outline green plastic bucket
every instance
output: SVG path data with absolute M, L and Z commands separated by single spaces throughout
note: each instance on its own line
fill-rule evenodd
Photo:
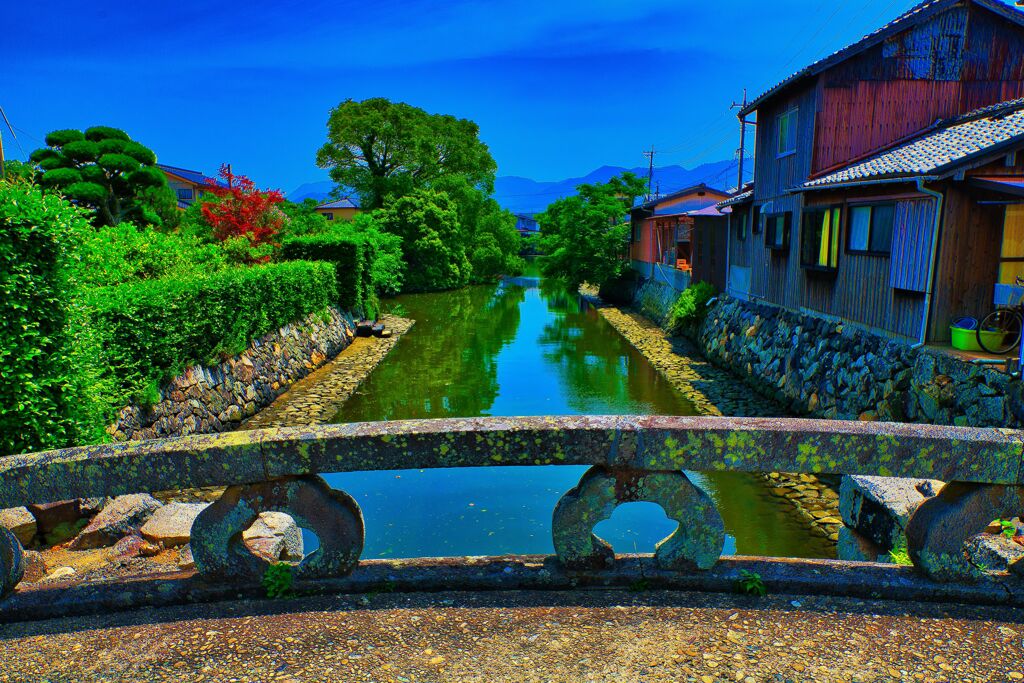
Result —
M 952 347 L 960 350 L 971 351 L 980 351 L 982 350 L 978 343 L 977 335 L 977 331 L 972 329 L 968 329 L 950 326 Z M 987 345 L 994 347 L 1002 345 L 1005 334 L 1001 332 L 989 331 L 982 331 L 981 335 L 984 339 Z

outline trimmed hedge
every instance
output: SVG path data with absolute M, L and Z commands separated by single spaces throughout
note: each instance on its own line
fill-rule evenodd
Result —
M 295 261 L 286 263 L 234 268 L 205 278 L 190 280 L 167 279 L 144 281 L 93 290 L 88 295 L 91 323 L 103 336 L 102 365 L 118 378 L 117 396 L 108 397 L 109 408 L 116 410 L 133 399 L 144 403 L 153 399 L 156 388 L 191 365 L 218 363 L 220 355 L 240 353 L 254 339 L 336 303 L 337 289 L 334 267 L 327 263 Z
M 372 277 L 371 265 L 375 256 L 374 246 L 370 241 L 357 234 L 344 234 L 336 232 L 325 233 L 288 238 L 282 244 L 283 259 L 327 262 L 333 265 L 336 273 L 338 297 L 337 302 L 342 309 L 360 314 L 368 318 L 376 318 L 378 304 Z
M 67 353 L 69 342 L 67 323 L 71 302 L 69 294 L 72 256 L 69 252 L 69 236 L 91 229 L 84 213 L 56 195 L 43 195 L 39 188 L 25 183 L 0 181 L 0 456 L 67 445 L 74 439 L 75 383 Z

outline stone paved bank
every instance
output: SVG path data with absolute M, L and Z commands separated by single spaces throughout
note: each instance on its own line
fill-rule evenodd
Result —
M 351 317 L 338 309 L 330 308 L 323 314 L 313 314 L 301 321 L 287 325 L 251 343 L 245 351 L 213 367 L 193 366 L 161 388 L 161 401 L 151 406 L 130 405 L 122 409 L 117 423 L 107 429 L 116 441 L 151 439 L 200 433 L 216 433 L 237 429 L 243 420 L 269 405 L 295 381 L 305 376 L 347 347 L 355 337 L 355 327 Z
M 780 416 L 787 413 L 781 405 L 752 391 L 731 373 L 706 361 L 691 341 L 681 337 L 669 337 L 663 330 L 641 314 L 594 302 L 599 313 L 636 348 L 703 414 L 737 416 Z M 772 493 L 790 501 L 814 530 L 836 542 L 842 524 L 838 510 L 838 477 L 828 479 L 811 476 L 773 473 L 767 477 Z
M 241 429 L 254 429 L 284 426 L 306 426 L 328 423 L 400 339 L 413 325 L 415 321 L 391 315 L 385 315 L 380 319 L 393 334 L 389 338 L 360 337 L 333 360 L 295 384 L 271 405 L 244 423 Z

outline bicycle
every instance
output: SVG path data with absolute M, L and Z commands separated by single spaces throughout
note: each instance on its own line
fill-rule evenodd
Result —
M 979 346 L 986 352 L 998 355 L 1006 354 L 1020 343 L 1024 324 L 1024 294 L 1016 303 L 1007 307 L 999 308 L 989 314 L 979 323 L 976 333 Z M 1016 286 L 1024 286 L 1024 278 L 1019 276 L 1015 278 Z

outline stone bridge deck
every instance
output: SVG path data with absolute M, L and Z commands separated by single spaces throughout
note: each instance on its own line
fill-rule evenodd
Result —
M 590 591 L 584 592 L 425 593 L 318 597 L 278 601 L 234 602 L 11 625 L 0 631 L 0 682 L 184 681 L 321 683 L 326 681 L 529 683 L 573 681 L 638 682 L 760 683 L 942 681 L 966 683 L 1019 681 L 1024 675 L 1020 653 L 1022 612 L 1011 609 L 864 601 L 845 598 L 774 595 L 759 599 L 729 595 L 657 591 L 629 592 Z

